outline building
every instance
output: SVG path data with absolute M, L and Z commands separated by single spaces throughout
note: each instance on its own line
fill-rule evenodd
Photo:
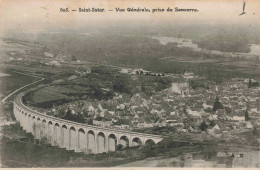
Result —
M 50 64 L 48 65 L 59 66 L 61 65 L 60 62 L 59 62 L 55 60 L 54 60 L 48 63 Z
M 112 124 L 112 120 L 110 121 L 97 120 L 93 120 L 93 125 L 96 125 L 102 127 L 110 127 Z
M 189 94 L 190 90 L 189 89 L 189 84 L 187 83 L 172 83 L 171 87 L 170 88 L 170 92 L 179 94 L 180 95 L 183 97 Z
M 54 55 L 49 52 L 44 52 L 44 55 L 47 57 L 52 57 L 52 59 Z

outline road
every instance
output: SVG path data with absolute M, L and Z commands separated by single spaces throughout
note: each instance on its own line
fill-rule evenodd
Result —
M 35 84 L 44 80 L 44 78 L 39 76 L 29 74 L 25 73 L 17 72 L 18 71 L 14 71 L 12 72 L 16 72 L 16 73 L 25 75 L 33 77 L 41 78 L 41 79 L 34 82 L 28 84 L 19 88 L 20 89 L 17 89 L 9 94 L 5 97 L 3 98 L 1 102 L 4 104 L 6 100 L 14 94 L 23 89 L 31 85 Z

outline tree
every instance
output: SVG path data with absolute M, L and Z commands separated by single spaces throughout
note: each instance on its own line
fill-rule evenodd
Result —
M 256 127 L 255 125 L 252 132 L 254 136 L 259 137 L 260 135 L 259 131 Z
M 248 84 L 248 88 L 250 88 L 252 85 L 252 81 L 250 77 Z
M 248 88 L 250 88 L 256 86 L 256 87 L 259 86 L 259 83 L 254 81 L 253 83 L 250 77 L 248 84 Z
M 247 109 L 245 112 L 245 121 L 249 121 L 249 117 Z
M 89 125 L 93 125 L 93 119 L 91 118 L 87 120 L 87 124 Z
M 125 147 L 121 144 L 118 144 L 116 147 L 116 151 L 120 151 Z
M 78 59 L 74 56 L 72 56 L 71 59 L 72 61 L 76 61 Z
M 215 101 L 213 106 L 213 110 L 214 112 L 219 109 L 223 109 L 223 105 L 220 103 L 219 98 L 220 97 L 216 96 Z
M 208 127 L 208 125 L 203 121 L 200 126 L 200 128 L 202 131 L 206 131 Z
M 188 114 L 187 110 L 184 104 L 183 108 L 183 112 L 185 115 L 189 115 Z

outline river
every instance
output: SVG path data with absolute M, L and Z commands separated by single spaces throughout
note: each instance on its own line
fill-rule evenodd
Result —
M 153 36 L 150 38 L 154 39 L 159 40 L 162 45 L 165 45 L 171 42 L 174 43 L 178 43 L 177 47 L 186 47 L 190 48 L 195 51 L 198 51 L 206 53 L 220 55 L 230 57 L 244 56 L 249 58 L 257 56 L 260 57 L 260 44 L 250 44 L 250 52 L 248 53 L 241 53 L 225 52 L 214 50 L 210 50 L 202 48 L 199 48 L 198 45 L 192 42 L 192 39 L 177 38 L 173 37 L 167 37 Z

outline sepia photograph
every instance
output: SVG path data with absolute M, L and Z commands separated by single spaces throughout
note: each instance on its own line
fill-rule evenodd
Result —
M 131 168 L 207 168 L 249 168 L 260 169 L 260 0 L 254 0 L 45 0 L 0 0 L 0 168 Z

